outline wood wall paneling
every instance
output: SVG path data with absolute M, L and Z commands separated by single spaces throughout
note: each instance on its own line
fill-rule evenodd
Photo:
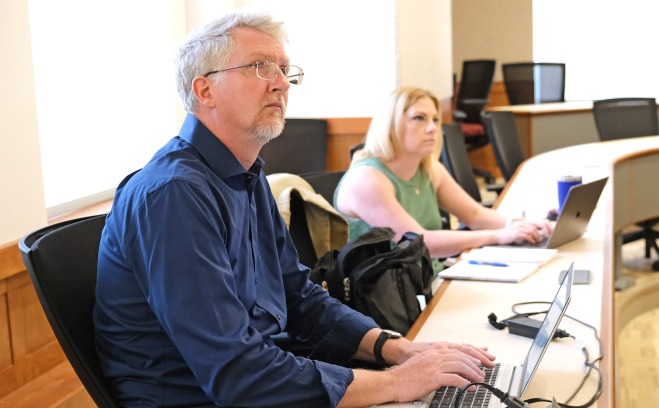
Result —
M 11 347 L 9 316 L 7 285 L 5 280 L 0 280 L 0 397 L 18 386 L 18 383 L 15 375 L 13 363 L 13 355 Z
M 0 280 L 9 276 L 14 275 L 26 269 L 25 268 L 21 258 L 17 243 L 18 242 L 1 247 L 0 248 Z
M 17 245 L 15 244 L 0 248 L 0 397 L 8 394 L 66 360 L 62 350 L 53 333 L 42 309 L 28 274 L 23 265 Z
M 21 381 L 27 381 L 54 367 L 65 359 L 62 351 L 46 318 L 28 274 L 24 272 L 8 279 L 11 338 L 16 363 L 22 362 Z
M 350 158 L 349 151 L 352 146 L 363 141 L 370 124 L 371 118 L 327 118 L 328 126 L 327 171 L 343 171 L 347 170 L 350 164 Z

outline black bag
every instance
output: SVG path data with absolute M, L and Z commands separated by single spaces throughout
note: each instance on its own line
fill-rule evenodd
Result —
M 345 245 L 340 251 L 336 250 L 329 251 L 319 259 L 311 274 L 311 279 L 325 288 L 331 296 L 338 299 L 355 310 L 373 318 L 380 327 L 397 331 L 403 334 L 407 333 L 422 311 L 416 295 L 424 295 L 427 304 L 431 297 L 431 284 L 433 273 L 432 262 L 422 235 L 406 233 L 397 245 L 391 241 L 395 234 L 390 228 L 376 227 Z

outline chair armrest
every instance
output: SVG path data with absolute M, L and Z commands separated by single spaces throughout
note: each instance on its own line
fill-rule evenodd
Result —
M 480 203 L 483 206 L 487 208 L 492 208 L 495 203 L 495 201 L 484 201 Z
M 495 192 L 496 192 L 497 195 L 499 195 L 505 187 L 506 184 L 504 183 L 495 183 L 491 184 L 487 184 L 485 187 L 486 187 L 486 191 Z
M 452 116 L 455 121 L 459 122 L 463 121 L 467 118 L 467 114 L 464 111 L 458 110 L 452 112 Z
M 484 106 L 488 104 L 488 99 L 487 99 L 468 98 L 470 99 L 461 99 L 458 103 L 465 105 L 473 105 L 475 106 L 480 105 Z

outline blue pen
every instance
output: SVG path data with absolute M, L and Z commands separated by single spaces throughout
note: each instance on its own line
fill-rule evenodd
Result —
M 499 267 L 508 267 L 509 265 L 505 263 L 495 262 L 491 262 L 472 260 L 468 260 L 469 264 L 478 265 L 492 266 Z

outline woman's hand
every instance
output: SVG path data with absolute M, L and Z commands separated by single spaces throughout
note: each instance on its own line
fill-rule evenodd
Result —
M 539 242 L 552 233 L 552 225 L 546 220 L 534 220 L 516 219 L 509 223 L 503 228 L 498 231 L 496 235 L 497 244 L 506 244 L 523 242 L 525 241 L 533 243 Z

